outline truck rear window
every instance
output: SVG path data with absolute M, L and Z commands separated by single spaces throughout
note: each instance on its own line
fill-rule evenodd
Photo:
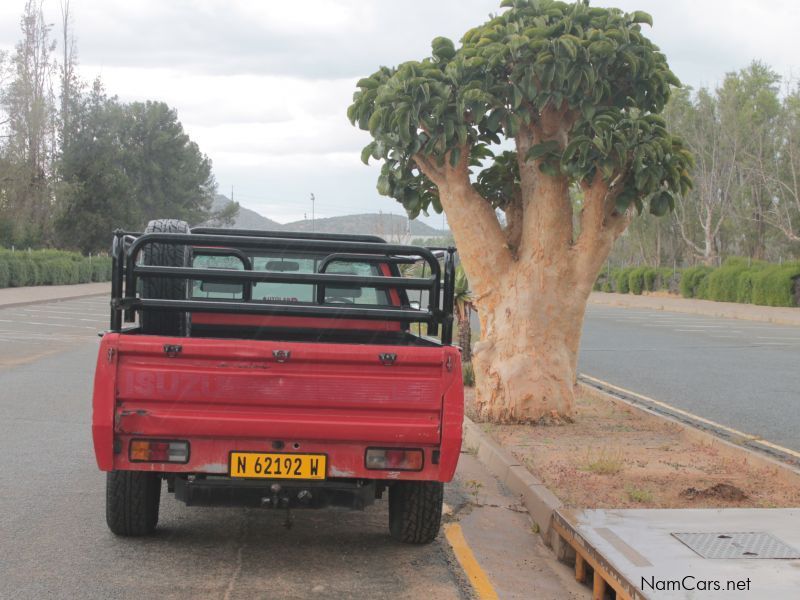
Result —
M 260 301 L 286 303 L 314 303 L 316 296 L 316 284 L 256 282 L 252 289 L 252 301 Z M 281 273 L 315 273 L 325 256 L 301 255 L 267 255 L 260 254 L 250 256 L 254 271 Z M 331 304 L 344 304 L 385 306 L 391 304 L 387 291 L 373 287 L 358 286 L 335 287 L 326 285 L 325 302 Z M 242 300 L 244 286 L 239 284 L 223 284 L 194 280 L 192 287 L 192 299 L 219 299 Z M 338 261 L 329 264 L 325 273 L 370 276 L 382 275 L 378 265 L 367 263 Z M 241 259 L 235 256 L 225 256 L 194 254 L 193 266 L 199 268 L 215 268 L 245 270 Z

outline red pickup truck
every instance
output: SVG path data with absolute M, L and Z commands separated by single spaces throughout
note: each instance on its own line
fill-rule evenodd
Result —
M 334 506 L 362 509 L 388 492 L 390 534 L 407 543 L 430 543 L 440 527 L 444 483 L 453 477 L 461 447 L 463 398 L 460 351 L 452 345 L 454 250 L 388 244 L 378 237 L 190 228 L 183 221 L 152 221 L 144 233 L 114 232 L 111 327 L 102 337 L 94 381 L 92 434 L 98 467 L 107 472 L 106 519 L 113 534 L 131 536 L 151 534 L 157 525 L 162 483 L 187 505 L 246 506 L 286 510 Z M 401 265 L 421 262 L 422 276 L 402 277 Z

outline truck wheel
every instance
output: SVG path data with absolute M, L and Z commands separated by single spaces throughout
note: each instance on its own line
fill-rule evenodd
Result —
M 182 312 L 147 309 L 140 313 L 142 333 L 181 337 L 189 335 L 189 314 Z M 147 244 L 142 251 L 143 264 L 153 266 L 169 266 L 178 267 L 191 266 L 190 247 L 165 244 Z M 179 300 L 188 299 L 188 281 L 183 279 L 153 278 L 141 278 L 141 298 Z M 150 220 L 143 233 L 191 233 L 187 222 L 173 219 Z
M 161 478 L 155 473 L 136 471 L 113 471 L 107 473 L 106 502 L 106 519 L 108 527 L 117 536 L 140 536 L 152 534 L 158 522 L 161 486 Z
M 443 495 L 443 482 L 434 482 L 403 481 L 394 483 L 389 489 L 389 524 L 391 536 L 395 539 L 404 543 L 425 544 L 432 542 L 436 537 L 439 531 L 442 513 Z

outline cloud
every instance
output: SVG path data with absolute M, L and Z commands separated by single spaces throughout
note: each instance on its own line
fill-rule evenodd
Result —
M 362 166 L 358 155 L 369 136 L 351 126 L 345 116 L 357 79 L 385 66 L 429 55 L 431 39 L 441 34 L 455 39 L 499 10 L 499 0 L 305 0 L 301 3 L 253 0 L 71 0 L 81 73 L 88 81 L 100 74 L 109 93 L 125 100 L 161 99 L 176 108 L 187 132 L 211 158 L 222 193 L 238 188 L 243 205 L 286 221 L 309 209 L 308 194 L 316 193 L 318 213 L 328 215 L 375 210 L 402 212 L 400 205 L 375 193 L 378 165 Z M 665 52 L 677 77 L 695 87 L 716 85 L 728 71 L 740 69 L 758 57 L 784 76 L 799 75 L 795 27 L 800 23 L 800 4 L 794 0 L 755 2 L 751 0 L 597 0 L 592 4 L 617 6 L 627 11 L 646 10 L 654 16 L 654 27 L 644 31 Z M 19 36 L 19 19 L 25 0 L 0 1 L 0 49 L 12 49 Z M 48 21 L 58 23 L 58 0 L 44 0 Z M 440 216 L 428 220 L 440 227 Z

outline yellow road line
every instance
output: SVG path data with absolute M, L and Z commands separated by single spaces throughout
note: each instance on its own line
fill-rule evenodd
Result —
M 495 600 L 499 598 L 487 576 L 477 561 L 464 536 L 461 528 L 458 523 L 449 523 L 444 526 L 445 536 L 453 550 L 459 563 L 466 574 L 477 596 L 481 600 Z
M 792 456 L 800 458 L 800 453 L 767 441 L 755 435 L 750 434 L 728 427 L 685 410 L 680 409 L 662 401 L 657 400 L 647 396 L 610 383 L 606 381 L 588 375 L 580 372 L 580 376 L 588 380 L 629 395 L 636 397 L 674 412 L 691 418 L 727 432 L 747 441 L 753 441 L 780 451 Z

